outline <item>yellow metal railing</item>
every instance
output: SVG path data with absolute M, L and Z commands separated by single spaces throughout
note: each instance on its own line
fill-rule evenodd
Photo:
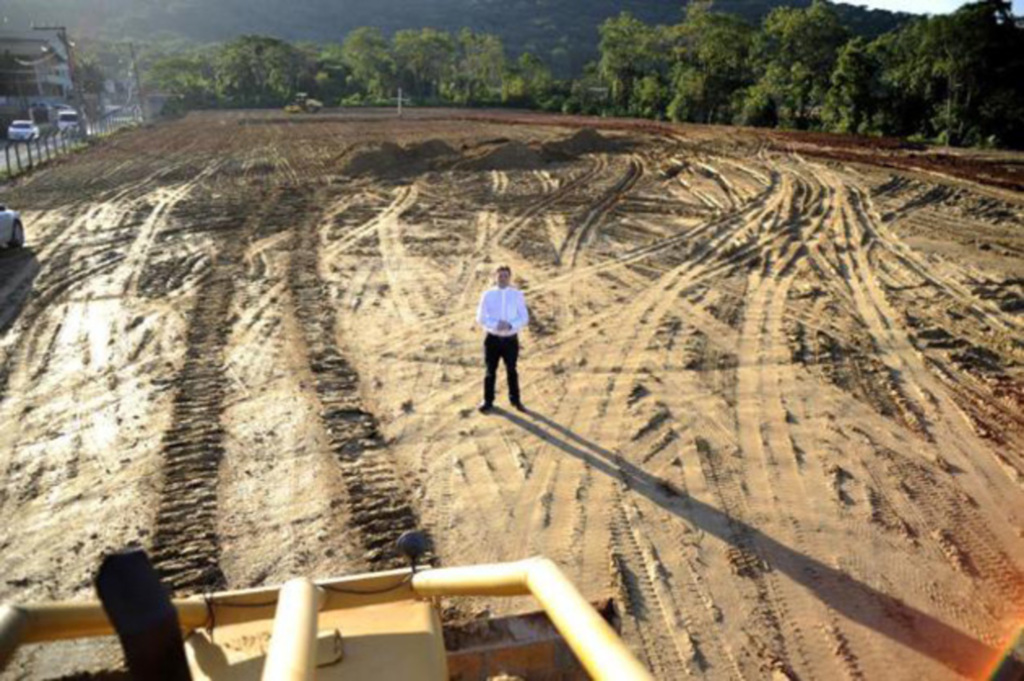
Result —
M 512 563 L 438 569 L 417 573 L 412 580 L 413 591 L 422 596 L 500 596 L 533 595 L 593 679 L 651 679 L 650 674 L 632 655 L 615 632 L 582 596 L 552 561 L 544 558 L 534 558 Z
M 323 592 L 307 579 L 300 578 L 288 582 L 281 588 L 274 622 L 270 648 L 267 653 L 262 675 L 262 681 L 300 681 L 313 678 L 316 667 L 316 648 L 318 611 L 323 599 Z
M 316 638 L 316 613 L 321 611 L 414 598 L 465 596 L 534 596 L 592 679 L 624 681 L 653 679 L 604 619 L 589 604 L 553 562 L 543 557 L 508 563 L 411 571 L 399 570 L 316 582 L 298 578 L 281 587 L 244 590 L 174 600 L 183 630 L 197 629 L 214 620 L 223 624 L 274 618 L 274 631 L 264 668 L 263 679 L 313 679 L 315 668 L 311 657 Z M 0 606 L 0 670 L 20 644 L 111 635 L 115 633 L 100 603 L 96 602 L 19 606 Z

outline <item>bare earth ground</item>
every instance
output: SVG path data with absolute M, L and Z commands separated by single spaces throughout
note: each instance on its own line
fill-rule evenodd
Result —
M 273 113 L 206 114 L 123 135 L 18 182 L 3 199 L 24 212 L 31 247 L 0 256 L 0 601 L 91 598 L 91 577 L 104 551 L 144 545 L 178 593 L 276 583 L 298 574 L 325 576 L 396 565 L 390 542 L 404 529 L 420 525 L 431 533 L 436 564 L 455 565 L 549 555 L 591 597 L 619 598 L 627 641 L 659 678 L 949 678 L 980 674 L 1024 616 L 1024 194 L 940 175 L 868 165 L 767 134 L 716 128 L 619 129 L 578 136 L 552 118 L 419 112 L 403 120 L 372 113 L 288 119 Z M 498 262 L 510 263 L 532 309 L 520 363 L 528 412 L 479 416 L 482 340 L 472 321 L 477 301 Z M 117 649 L 81 645 L 22 650 L 6 677 L 44 678 L 117 664 Z M 452 618 L 522 610 L 530 603 L 479 600 L 450 611 Z

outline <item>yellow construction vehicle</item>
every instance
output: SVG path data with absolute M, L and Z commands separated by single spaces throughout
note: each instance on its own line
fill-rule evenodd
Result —
M 323 107 L 323 103 L 315 99 L 310 97 L 304 92 L 296 93 L 295 100 L 285 107 L 285 112 L 294 114 L 303 113 L 318 113 Z
M 96 580 L 101 602 L 0 606 L 0 670 L 20 645 L 118 634 L 128 669 L 135 678 L 304 680 L 308 679 L 407 680 L 487 679 L 497 677 L 591 678 L 621 681 L 651 678 L 647 670 L 634 658 L 606 619 L 586 601 L 552 561 L 542 558 L 479 566 L 416 569 L 415 556 L 423 544 L 408 536 L 403 551 L 412 558 L 412 568 L 323 580 L 293 579 L 282 586 L 223 592 L 170 600 L 143 551 L 108 556 Z M 441 598 L 532 595 L 542 607 L 544 615 L 518 617 L 513 625 L 502 627 L 491 621 L 477 628 L 479 646 L 447 651 L 440 611 Z M 557 632 L 557 642 L 535 636 L 547 625 Z M 574 654 L 559 654 L 559 646 Z

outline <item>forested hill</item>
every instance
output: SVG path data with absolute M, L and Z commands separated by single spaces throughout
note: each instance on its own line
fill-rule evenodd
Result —
M 7 0 L 0 7 L 8 28 L 27 27 L 31 22 L 66 24 L 84 38 L 119 39 L 177 38 L 200 43 L 225 40 L 245 33 L 271 35 L 292 41 L 340 42 L 349 31 L 360 26 L 380 27 L 387 35 L 401 29 L 431 27 L 453 31 L 466 27 L 499 35 L 511 55 L 528 51 L 542 58 L 561 76 L 576 75 L 584 63 L 597 57 L 597 26 L 606 19 L 627 10 L 648 24 L 676 24 L 683 18 L 686 0 Z M 853 33 L 873 37 L 896 27 L 908 16 L 838 3 L 835 7 L 843 24 Z M 756 25 L 775 6 L 807 7 L 812 0 L 718 0 L 711 3 L 714 10 L 736 14 Z

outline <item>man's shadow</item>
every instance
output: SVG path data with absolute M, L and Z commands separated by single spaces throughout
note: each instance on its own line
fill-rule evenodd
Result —
M 759 558 L 752 567 L 745 567 L 742 574 L 755 577 L 758 571 L 777 570 L 808 590 L 834 611 L 940 663 L 960 675 L 977 678 L 991 668 L 998 655 L 997 650 L 897 598 L 887 595 L 839 570 L 798 552 L 752 526 L 692 497 L 679 494 L 664 481 L 537 412 L 528 411 L 522 416 L 497 407 L 494 412 L 531 434 L 613 478 L 620 480 L 632 490 L 701 530 Z

